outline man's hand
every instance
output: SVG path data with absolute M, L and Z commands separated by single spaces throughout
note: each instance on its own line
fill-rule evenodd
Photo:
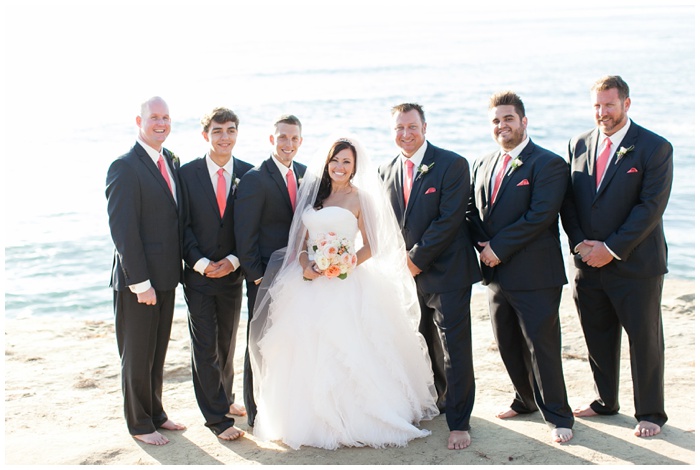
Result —
M 144 304 L 149 305 L 156 305 L 156 294 L 155 289 L 152 287 L 147 290 L 147 291 L 137 294 L 137 301 Z
M 231 262 L 226 258 L 216 262 L 211 261 L 207 267 L 204 272 L 206 277 L 213 278 L 220 278 L 225 276 L 229 274 L 235 270 Z
M 584 240 L 582 243 L 582 249 L 578 249 L 582 256 L 582 261 L 589 265 L 589 266 L 597 268 L 605 266 L 613 260 L 613 256 L 604 244 L 603 242 L 594 240 Z M 590 247 L 590 249 L 586 251 L 585 255 L 582 254 L 586 247 Z
M 486 242 L 478 242 L 479 246 L 481 246 L 482 250 L 480 253 L 480 258 L 481 262 L 487 266 L 491 267 L 495 267 L 496 265 L 500 264 L 500 260 L 493 251 L 490 246 L 490 242 L 488 241 Z
M 414 277 L 421 273 L 422 271 L 421 269 L 416 266 L 407 254 L 407 265 L 412 276 Z

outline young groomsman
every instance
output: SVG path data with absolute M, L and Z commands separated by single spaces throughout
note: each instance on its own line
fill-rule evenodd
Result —
M 192 349 L 192 371 L 196 400 L 208 426 L 221 440 L 234 440 L 243 435 L 243 431 L 234 426 L 232 415 L 246 415 L 245 408 L 234 403 L 233 384 L 233 361 L 241 310 L 243 277 L 237 253 L 234 232 L 234 195 L 239 180 L 253 165 L 232 156 L 232 152 L 237 140 L 239 120 L 235 113 L 229 109 L 220 107 L 213 110 L 202 118 L 202 135 L 209 146 L 206 155 L 183 166 L 180 171 L 186 217 L 183 255 L 185 263 L 184 290 L 187 306 Z
M 294 212 L 297 192 L 300 180 L 304 175 L 307 167 L 293 160 L 303 142 L 301 121 L 295 115 L 283 115 L 278 118 L 273 126 L 273 133 L 268 137 L 272 148 L 271 156 L 260 165 L 249 172 L 242 179 L 236 195 L 235 206 L 237 216 L 234 222 L 235 235 L 241 263 L 246 279 L 248 313 L 248 336 L 258 290 L 271 255 L 275 251 L 287 245 L 290 227 Z M 248 415 L 248 426 L 253 427 L 256 414 L 252 373 L 249 346 L 246 350 L 244 365 L 244 400 Z

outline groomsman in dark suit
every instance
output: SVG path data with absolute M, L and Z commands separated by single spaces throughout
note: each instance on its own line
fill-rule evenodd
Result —
M 496 415 L 503 419 L 539 410 L 552 431 L 553 441 L 563 443 L 572 439 L 573 415 L 568 403 L 561 358 L 561 337 L 559 309 L 563 285 L 567 282 L 562 254 L 558 224 L 558 214 L 566 191 L 568 170 L 566 162 L 559 156 L 535 144 L 527 135 L 527 120 L 523 103 L 517 94 L 507 91 L 494 94 L 490 99 L 489 110 L 493 138 L 500 146 L 499 150 L 480 159 L 474 166 L 468 219 L 473 238 L 478 244 L 484 282 L 489 288 L 488 299 L 494 333 L 502 359 L 515 389 L 515 398 L 510 407 Z
M 106 192 L 110 229 L 115 248 L 111 283 L 114 293 L 115 326 L 121 365 L 125 415 L 129 431 L 135 438 L 152 445 L 163 445 L 169 442 L 157 429 L 181 430 L 185 427 L 168 419 L 162 405 L 163 368 L 170 335 L 175 301 L 175 289 L 181 280 L 182 268 L 181 243 L 181 212 L 178 207 L 182 198 L 178 175 L 179 162 L 173 153 L 162 146 L 172 128 L 168 106 L 161 97 L 153 97 L 142 104 L 136 123 L 139 129 L 137 141 L 130 151 L 113 162 L 109 168 L 106 180 Z
M 199 407 L 210 429 L 222 440 L 234 440 L 243 435 L 243 431 L 235 427 L 231 415 L 246 415 L 245 408 L 234 403 L 233 386 L 233 361 L 242 302 L 243 277 L 236 251 L 234 232 L 234 195 L 239 179 L 253 166 L 232 156 L 238 133 L 239 120 L 234 112 L 226 108 L 216 108 L 202 118 L 202 136 L 210 145 L 206 155 L 183 166 L 180 171 L 186 219 L 184 235 L 184 291 L 189 313 L 189 326 L 192 344 L 192 370 L 195 393 Z
M 271 156 L 260 165 L 244 175 L 239 184 L 234 204 L 236 216 L 234 226 L 238 254 L 246 279 L 248 315 L 248 330 L 253 313 L 257 292 L 272 252 L 287 246 L 288 238 L 296 201 L 296 195 L 300 180 L 306 171 L 306 166 L 293 161 L 302 142 L 301 123 L 297 117 L 292 115 L 282 115 L 274 124 L 274 129 L 269 138 L 273 147 Z M 250 428 L 254 425 L 256 410 L 253 391 L 253 380 L 248 348 L 244 362 L 244 399 Z
M 401 152 L 392 161 L 380 167 L 379 171 L 403 234 L 407 249 L 407 264 L 416 281 L 418 297 L 422 312 L 419 330 L 426 340 L 433 368 L 439 408 L 445 411 L 450 433 L 448 449 L 464 449 L 470 445 L 470 418 L 474 403 L 475 391 L 471 338 L 470 301 L 472 284 L 480 279 L 476 255 L 470 239 L 465 219 L 469 193 L 470 174 L 467 160 L 456 153 L 433 146 L 425 138 L 427 125 L 422 107 L 412 102 L 394 106 L 392 110 L 395 141 Z
M 664 408 L 664 344 L 661 313 L 661 297 L 664 275 L 667 271 L 667 249 L 662 220 L 670 195 L 672 180 L 672 146 L 668 141 L 631 121 L 627 115 L 630 106 L 629 87 L 619 76 L 606 76 L 597 81 L 590 91 L 597 128 L 572 139 L 568 151 L 571 170 L 570 186 L 562 211 L 562 222 L 569 239 L 576 267 L 574 296 L 586 340 L 597 396 L 594 401 L 575 410 L 575 415 L 582 417 L 615 414 L 620 410 L 618 401 L 621 333 L 623 327 L 629 338 L 636 420 L 635 435 L 645 437 L 656 435 L 667 420 Z

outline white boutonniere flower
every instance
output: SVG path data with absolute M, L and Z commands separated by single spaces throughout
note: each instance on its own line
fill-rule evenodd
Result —
M 510 162 L 508 169 L 508 174 L 512 173 L 513 172 L 519 168 L 523 163 L 519 156 Z
M 627 148 L 623 147 L 619 148 L 616 154 L 616 159 L 615 164 L 617 164 L 627 153 L 631 153 L 634 149 L 634 145 L 631 146 Z
M 434 166 L 435 162 L 433 162 L 429 165 L 423 164 L 418 169 L 418 176 L 415 178 L 417 179 L 428 173 L 432 168 Z
M 172 162 L 177 166 L 179 166 L 180 162 L 180 160 L 178 156 L 173 152 L 168 150 L 167 153 L 163 152 L 164 155 L 166 155 L 169 154 Z

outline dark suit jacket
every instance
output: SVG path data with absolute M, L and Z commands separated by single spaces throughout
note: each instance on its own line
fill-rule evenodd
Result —
M 136 143 L 130 151 L 113 162 L 108 171 L 106 186 L 110 230 L 115 247 L 111 284 L 112 288 L 120 291 L 148 279 L 156 290 L 173 290 L 181 280 L 182 267 L 181 244 L 182 215 L 164 179 L 153 161 L 140 144 Z M 182 201 L 182 194 L 178 178 L 179 163 L 170 151 L 163 149 L 163 154 L 176 181 L 175 188 L 178 201 Z
M 493 206 L 490 201 L 492 192 L 491 179 L 498 162 L 499 152 L 487 155 L 474 165 L 473 182 L 468 213 L 468 220 L 473 239 L 477 242 L 490 241 L 491 247 L 502 262 L 494 268 L 481 264 L 485 285 L 493 281 L 495 269 L 498 274 L 498 282 L 504 289 L 519 290 L 532 290 L 561 286 L 567 282 L 565 272 L 558 226 L 558 215 L 567 187 L 568 168 L 564 159 L 530 141 L 518 157 L 523 164 L 517 168 L 511 167 L 504 177 Z
M 614 156 L 601 184 L 600 190 L 596 192 L 594 172 L 599 130 L 595 129 L 571 140 L 568 151 L 571 173 L 570 186 L 562 210 L 562 224 L 569 238 L 571 249 L 585 239 L 603 241 L 622 260 L 615 260 L 601 268 L 591 268 L 576 257 L 575 264 L 578 269 L 602 269 L 612 274 L 624 277 L 643 278 L 661 275 L 667 272 L 667 246 L 663 229 L 662 218 L 670 195 L 673 169 L 672 164 L 673 149 L 670 142 L 632 122 L 620 146 L 630 150 L 622 157 Z
M 403 171 L 401 157 L 397 156 L 390 162 L 380 167 L 379 172 L 389 196 L 390 201 L 403 234 L 409 258 L 423 271 L 415 278 L 418 288 L 427 293 L 439 293 L 460 289 L 480 280 L 478 265 L 465 220 L 469 191 L 470 177 L 468 161 L 456 153 L 433 146 L 429 142 L 421 165 L 432 166 L 427 173 L 416 175 L 409 200 L 408 207 L 404 207 L 402 175 Z
M 290 227 L 294 212 L 291 205 L 286 184 L 271 156 L 259 166 L 249 171 L 242 177 L 236 192 L 234 204 L 236 216 L 234 222 L 234 227 L 238 256 L 247 279 L 250 283 L 262 277 L 272 252 L 287 245 Z M 305 173 L 306 166 L 293 161 L 294 172 L 299 181 Z
M 231 254 L 237 256 L 234 232 L 234 195 L 236 188 L 235 179 L 240 178 L 254 166 L 248 163 L 233 157 L 233 168 L 232 181 L 223 218 L 221 216 L 212 182 L 207 168 L 206 157 L 202 157 L 186 164 L 179 170 L 185 213 L 184 246 L 183 253 L 185 264 L 184 280 L 186 286 L 204 294 L 211 294 L 224 289 L 228 289 L 244 276 L 239 268 L 225 277 L 213 279 L 202 275 L 193 270 L 194 264 L 204 257 L 216 262 Z

